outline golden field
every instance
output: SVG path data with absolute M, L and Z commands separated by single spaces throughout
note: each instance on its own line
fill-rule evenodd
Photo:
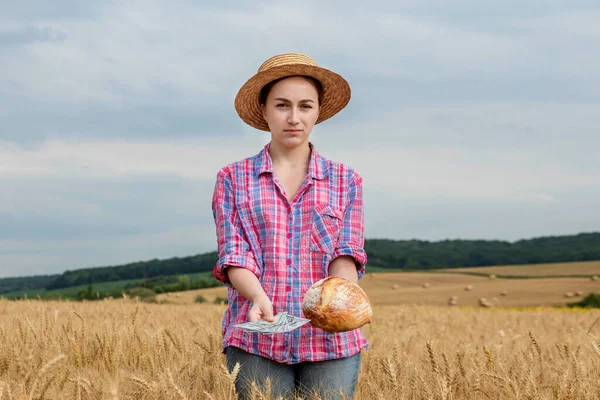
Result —
M 0 301 L 0 399 L 234 399 L 232 379 L 223 368 L 224 359 L 220 351 L 220 319 L 226 306 L 207 304 L 149 304 L 126 300 L 81 303 L 26 301 Z M 363 328 L 372 348 L 364 352 L 356 399 L 600 399 L 600 350 L 597 343 L 600 338 L 600 311 L 531 310 L 527 311 L 426 306 L 374 306 L 374 321 Z
M 600 292 L 600 282 L 582 278 L 528 279 L 507 280 L 448 273 L 376 273 L 362 278 L 360 284 L 370 296 L 374 312 L 373 322 L 362 329 L 372 347 L 363 354 L 356 399 L 600 399 L 600 311 L 544 307 L 578 300 L 564 298 L 565 291 Z M 12 399 L 235 399 L 233 379 L 224 368 L 224 357 L 221 353 L 221 319 L 226 306 L 193 302 L 198 290 L 161 296 L 168 304 L 141 303 L 133 299 L 119 299 L 93 302 L 21 301 L 0 300 L 0 400 Z M 480 297 L 492 298 L 498 296 L 496 308 L 481 308 L 476 305 Z M 225 295 L 224 287 L 200 291 L 208 300 Z M 458 306 L 446 306 L 449 295 L 458 295 Z M 268 393 L 257 394 L 257 399 L 269 399 Z M 463 290 L 467 284 L 473 286 L 470 292 Z M 497 295 L 504 290 L 508 296 Z

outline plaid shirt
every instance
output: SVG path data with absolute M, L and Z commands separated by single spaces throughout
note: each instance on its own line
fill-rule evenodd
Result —
M 338 256 L 347 255 L 355 258 L 359 279 L 364 275 L 367 256 L 363 248 L 364 243 L 362 177 L 347 165 L 322 158 L 310 142 L 311 154 L 308 174 L 292 201 L 288 201 L 283 188 L 273 171 L 268 144 L 256 155 L 223 167 L 218 173 L 212 201 L 212 207 L 216 228 L 219 258 L 213 270 L 213 276 L 228 286 L 228 306 L 222 322 L 223 348 L 231 345 L 276 361 L 289 364 L 350 356 L 369 346 L 361 330 L 329 334 L 309 323 L 291 332 L 268 335 L 244 331 L 232 325 L 246 322 L 252 304 L 233 288 L 226 274 L 226 266 L 243 267 L 253 272 L 258 278 L 267 295 L 272 301 L 275 315 L 284 311 L 291 315 L 304 317 L 301 307 L 304 295 L 313 283 L 327 276 L 329 263 Z

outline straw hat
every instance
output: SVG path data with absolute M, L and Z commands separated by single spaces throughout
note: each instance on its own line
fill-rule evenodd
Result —
M 343 77 L 332 71 L 318 66 L 316 62 L 307 55 L 296 53 L 287 53 L 274 56 L 266 61 L 259 67 L 258 72 L 247 81 L 239 90 L 235 99 L 235 109 L 242 120 L 254 128 L 265 131 L 269 131 L 269 127 L 262 114 L 259 98 L 261 89 L 270 82 L 287 76 L 300 75 L 310 76 L 318 80 L 322 86 L 322 97 L 319 116 L 316 122 L 318 124 L 334 116 L 348 104 L 351 96 L 351 91 L 348 83 Z

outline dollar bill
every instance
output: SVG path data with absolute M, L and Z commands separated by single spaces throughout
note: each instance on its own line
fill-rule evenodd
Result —
M 311 321 L 308 319 L 297 317 L 290 315 L 286 312 L 282 312 L 275 316 L 275 321 L 271 322 L 262 320 L 233 325 L 250 332 L 256 332 L 266 334 L 271 334 L 288 332 L 296 329 Z

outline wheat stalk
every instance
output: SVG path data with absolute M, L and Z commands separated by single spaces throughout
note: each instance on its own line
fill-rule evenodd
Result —
M 541 361 L 542 356 L 542 352 L 541 348 L 538 343 L 531 331 L 529 331 L 529 336 L 537 352 L 540 359 Z
M 136 305 L 135 311 L 133 313 L 131 320 L 131 325 L 134 326 L 135 326 L 136 320 L 138 314 L 139 308 L 140 307 Z
M 204 395 L 208 397 L 205 397 L 209 400 L 216 400 L 211 394 L 206 391 L 203 391 Z
M 183 391 L 175 382 L 172 375 L 170 370 L 167 370 L 167 375 L 170 386 L 175 390 L 179 397 L 183 400 L 187 400 L 187 397 Z
M 488 370 L 492 370 L 493 368 L 493 362 L 492 353 L 490 349 L 487 346 L 483 345 L 483 349 L 486 357 L 487 362 L 487 366 Z
M 184 354 L 183 353 L 183 347 L 179 340 L 169 329 L 165 329 L 165 332 L 173 344 L 180 355 Z
M 153 390 L 151 386 L 147 381 L 142 378 L 135 376 L 131 376 L 130 375 L 129 380 L 133 382 L 142 388 L 145 389 L 145 392 L 152 392 Z
M 434 373 L 437 374 L 439 371 L 435 358 L 435 355 L 432 346 L 430 342 L 427 342 L 426 344 L 430 362 Z
M 22 320 L 20 316 L 17 319 L 17 325 L 19 333 L 20 336 L 22 341 L 26 343 L 27 339 L 25 331 L 23 328 L 22 324 Z
M 34 381 L 30 390 L 30 394 L 29 398 L 30 400 L 34 398 L 35 391 L 37 387 L 38 382 L 52 369 L 61 361 L 65 358 L 65 354 L 60 354 L 45 363 L 40 369 L 35 380 Z M 44 390 L 42 393 L 46 391 Z
M 35 340 L 37 340 L 37 335 L 33 326 L 31 322 L 28 318 L 25 318 L 27 324 L 30 329 Z

